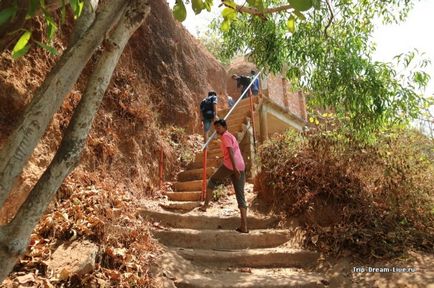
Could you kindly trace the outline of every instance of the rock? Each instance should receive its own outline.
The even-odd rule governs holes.
[[[98,249],[96,245],[88,241],[76,241],[71,243],[65,243],[58,247],[52,256],[52,258],[49,262],[48,269],[54,272],[55,277],[62,281],[73,275],[82,275],[90,272],[95,269],[95,260]]]
[[[31,283],[35,282],[35,278],[33,274],[25,274],[27,275],[19,276],[15,279],[20,283],[18,284],[27,284],[29,282],[33,282]]]

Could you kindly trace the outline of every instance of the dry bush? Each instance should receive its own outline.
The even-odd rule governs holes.
[[[153,280],[148,271],[157,254],[157,250],[148,228],[148,222],[144,221],[136,215],[140,200],[137,196],[125,189],[116,188],[104,183],[100,187],[92,185],[84,186],[75,183],[93,183],[98,176],[81,173],[75,173],[74,177],[70,177],[67,182],[63,184],[61,193],[64,197],[52,204],[37,226],[32,235],[28,251],[15,267],[9,278],[11,282],[24,273],[33,275],[35,283],[41,284],[41,287],[83,287],[101,287],[102,283],[107,287],[154,287]],[[66,280],[60,281],[55,279],[47,268],[47,262],[56,248],[66,241],[75,241],[82,239],[87,239],[97,244],[99,248],[97,259],[96,269],[91,273],[79,277],[72,275]]]
[[[335,255],[350,251],[366,260],[372,257],[383,258],[395,257],[412,247],[431,252],[434,244],[434,208],[433,194],[434,172],[433,141],[414,131],[394,129],[378,135],[376,144],[366,144],[354,139],[349,135],[344,135],[336,131],[317,131],[303,136],[292,132],[276,137],[262,146],[259,151],[261,171],[255,180],[255,186],[259,193],[259,197],[269,203],[275,212],[284,212],[287,217],[297,216],[302,220],[308,233],[304,244]]]
[[[200,151],[202,143],[201,137],[197,134],[189,135],[186,132],[184,128],[172,126],[167,126],[161,130],[162,143],[166,148],[164,149],[165,153],[165,179],[174,179],[179,172],[186,167],[190,162],[194,161],[196,154]],[[171,153],[167,153],[168,150]]]

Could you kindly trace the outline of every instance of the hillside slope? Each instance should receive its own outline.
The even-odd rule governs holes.
[[[173,19],[170,9],[164,0],[151,1],[152,13],[145,23],[133,36],[123,54],[114,74],[109,88],[93,125],[80,165],[68,178],[77,185],[97,184],[102,182],[124,187],[129,190],[139,193],[149,193],[154,189],[158,176],[158,157],[161,142],[168,156],[172,155],[171,149],[163,136],[165,127],[173,125],[185,128],[189,132],[198,132],[200,128],[197,109],[199,103],[209,89],[214,89],[221,95],[226,93],[225,69],[178,23]],[[0,146],[5,141],[19,115],[30,100],[32,93],[42,82],[45,76],[55,63],[55,59],[39,48],[34,47],[29,54],[18,60],[12,60],[7,52],[0,55],[0,126]],[[65,99],[63,106],[54,118],[26,168],[7,203],[0,212],[0,223],[3,223],[12,216],[52,158],[74,109],[80,98],[96,59],[92,58],[74,89]],[[71,31],[71,24],[65,24],[60,29],[59,37],[56,41],[56,48],[66,47],[68,35]],[[173,171],[171,165],[177,165],[176,160],[166,166],[166,171]],[[40,27],[36,20],[32,25]]]

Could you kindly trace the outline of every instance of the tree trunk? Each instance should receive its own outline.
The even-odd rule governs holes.
[[[96,20],[83,37],[71,47],[67,49],[45,80],[41,87],[38,88],[31,102],[25,110],[17,126],[8,139],[0,153],[0,207],[3,206],[5,200],[14,183],[17,176],[21,173],[23,168],[43,134],[54,114],[59,108],[62,103],[65,96],[72,88],[86,64],[98,46],[100,45],[108,31],[117,23],[126,6],[126,2],[122,0],[112,0],[104,5],[98,14]]]
[[[94,72],[89,80],[86,90],[76,110],[66,131],[60,147],[51,163],[29,195],[25,202],[20,208],[15,217],[9,224],[0,227],[0,272],[0,282],[6,277],[13,267],[19,255],[25,252],[30,235],[57,190],[67,175],[75,168],[79,161],[81,153],[85,145],[87,136],[91,127],[93,120],[107,88],[114,70],[121,54],[130,37],[143,22],[150,12],[148,0],[135,0],[129,2],[128,7],[116,28],[107,42],[106,49],[99,60]]]
[[[85,33],[91,25],[94,22],[96,13],[95,14],[98,4],[99,0],[89,0],[84,2],[84,6],[82,12],[80,16],[75,23],[73,32],[70,39],[69,45],[72,45],[76,43]]]

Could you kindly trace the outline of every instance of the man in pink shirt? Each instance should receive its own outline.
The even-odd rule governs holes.
[[[224,158],[223,164],[218,169],[211,177],[208,182],[206,194],[206,199],[204,205],[199,209],[205,212],[207,208],[215,187],[222,183],[226,178],[230,177],[232,181],[236,193],[236,197],[241,216],[241,226],[235,230],[241,233],[248,233],[247,224],[247,206],[244,194],[245,176],[245,165],[237,140],[232,134],[227,131],[227,124],[225,120],[222,119],[214,121],[214,125],[216,132],[220,135],[221,141],[221,148]]]

